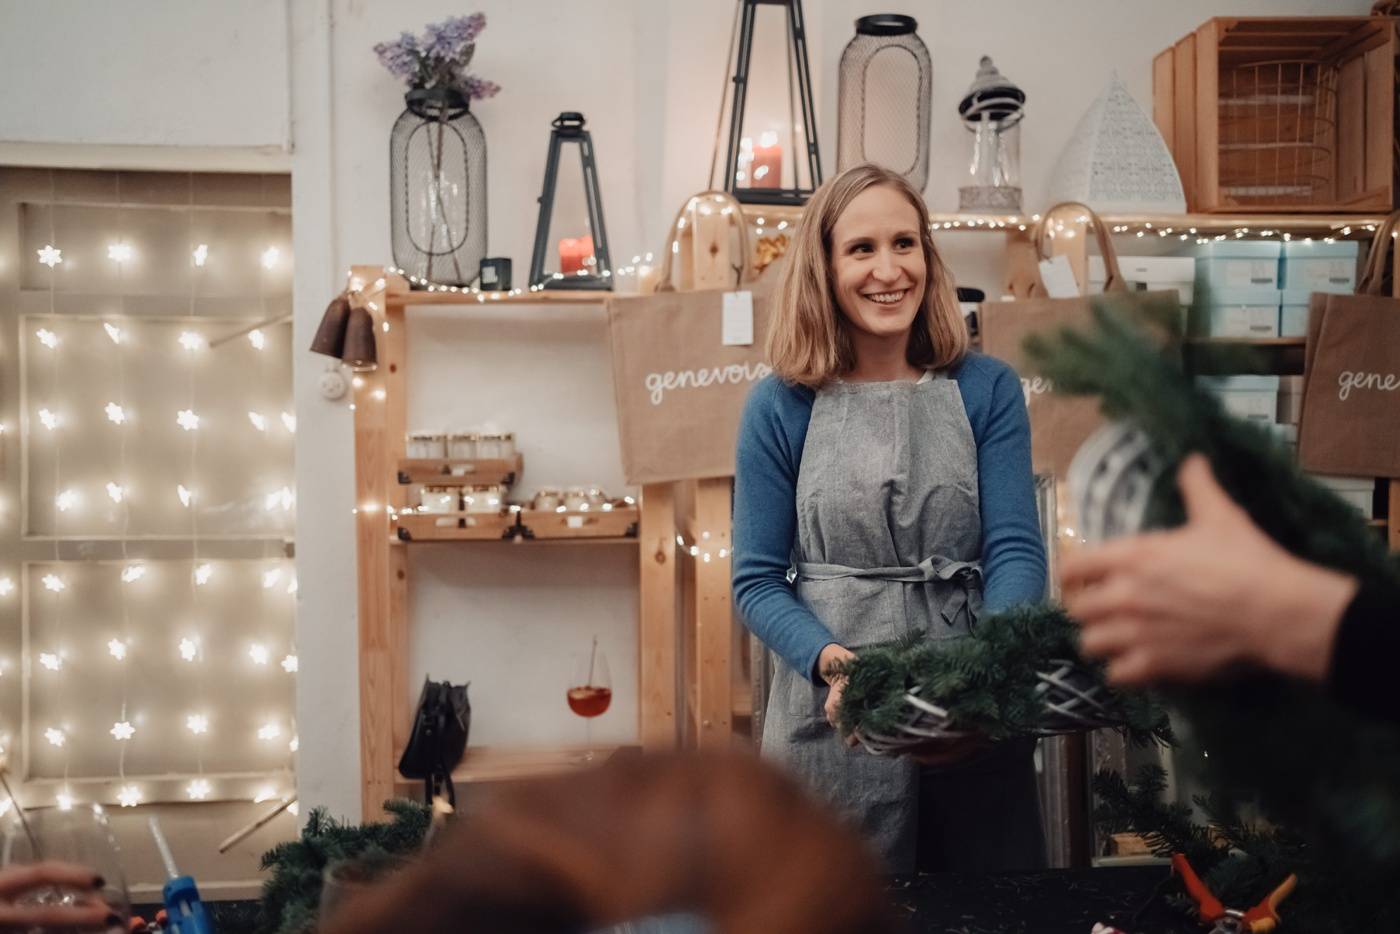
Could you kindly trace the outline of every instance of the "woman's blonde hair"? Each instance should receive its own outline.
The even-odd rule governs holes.
[[[970,339],[951,276],[932,241],[928,211],[921,195],[900,175],[869,163],[851,168],[824,183],[812,195],[797,226],[785,263],[767,338],[766,352],[773,370],[786,381],[815,388],[851,371],[855,362],[848,321],[835,300],[831,258],[831,234],[836,221],[857,196],[874,186],[889,186],[904,196],[916,210],[926,271],[924,299],[913,323],[906,352],[908,363],[922,369],[942,369],[958,363],[968,351]]]

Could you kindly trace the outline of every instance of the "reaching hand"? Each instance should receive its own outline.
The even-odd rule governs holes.
[[[822,649],[818,662],[818,671],[830,687],[824,706],[824,711],[827,722],[835,728],[838,724],[838,713],[842,696],[847,680],[846,675],[837,673],[834,669],[837,664],[854,659],[855,653],[840,645],[832,643]],[[848,744],[854,744],[854,738],[847,738]]]
[[[120,926],[122,920],[102,899],[100,893],[105,881],[87,867],[55,862],[43,862],[34,864],[10,866],[0,871],[0,931],[26,931],[54,929],[100,931]],[[80,894],[75,903],[63,905],[25,901],[26,896],[32,897],[43,889],[59,888]]]
[[[1205,458],[1194,454],[1183,463],[1178,476],[1188,521],[1179,529],[1139,534],[1066,556],[1060,575],[1065,608],[1082,623],[1082,648],[1086,655],[1108,660],[1108,680],[1123,685],[1202,680],[1238,664],[1264,665],[1297,677],[1321,681],[1327,674],[1336,627],[1358,584],[1352,577],[1295,558],[1257,528],[1215,480]]]

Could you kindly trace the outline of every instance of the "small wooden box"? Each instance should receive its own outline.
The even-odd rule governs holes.
[[[442,513],[399,513],[395,519],[396,536],[405,542],[438,541],[500,541],[516,537],[519,533],[515,514],[506,510],[496,513],[470,513],[464,512]]]
[[[609,510],[596,509],[587,511],[521,510],[518,515],[523,536],[528,539],[563,539],[636,537],[638,528],[639,510],[637,506],[619,506]]]
[[[1209,213],[1310,212],[1335,213],[1391,211],[1395,190],[1394,120],[1396,36],[1395,19],[1383,17],[1213,18],[1155,57],[1153,64],[1154,120],[1176,161],[1191,211]]]

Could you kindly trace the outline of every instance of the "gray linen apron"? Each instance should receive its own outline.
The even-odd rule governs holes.
[[[794,550],[797,595],[846,647],[856,650],[922,630],[930,640],[967,636],[981,608],[981,528],[976,444],[956,382],[941,375],[918,382],[834,383],[818,391],[813,405],[796,490],[797,525]],[[777,659],[762,739],[763,755],[782,764],[858,825],[895,874],[914,871],[916,844],[953,855],[949,869],[1033,868],[1043,862],[1044,847],[1029,745],[1015,742],[975,769],[941,771],[932,785],[940,812],[974,810],[966,821],[920,820],[920,765],[906,758],[885,758],[845,746],[823,716],[827,688]],[[1016,771],[1010,782],[997,782],[987,767]],[[990,798],[978,788],[996,787],[999,798]]]

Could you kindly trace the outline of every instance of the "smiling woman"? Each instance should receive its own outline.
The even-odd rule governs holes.
[[[1020,381],[1006,364],[972,353],[951,276],[934,248],[923,198],[898,175],[867,164],[838,175],[815,192],[799,225],[770,325],[768,353],[775,373],[755,385],[745,409],[738,442],[734,512],[734,596],[747,624],[777,657],[762,739],[764,755],[781,763],[861,826],[893,871],[1036,868],[1045,862],[1031,747],[1023,743],[949,750],[936,766],[879,757],[842,745],[831,726],[845,680],[831,666],[868,646],[910,636],[939,640],[967,635],[981,613],[1042,597],[1046,564],[1034,500],[1028,422]]]

